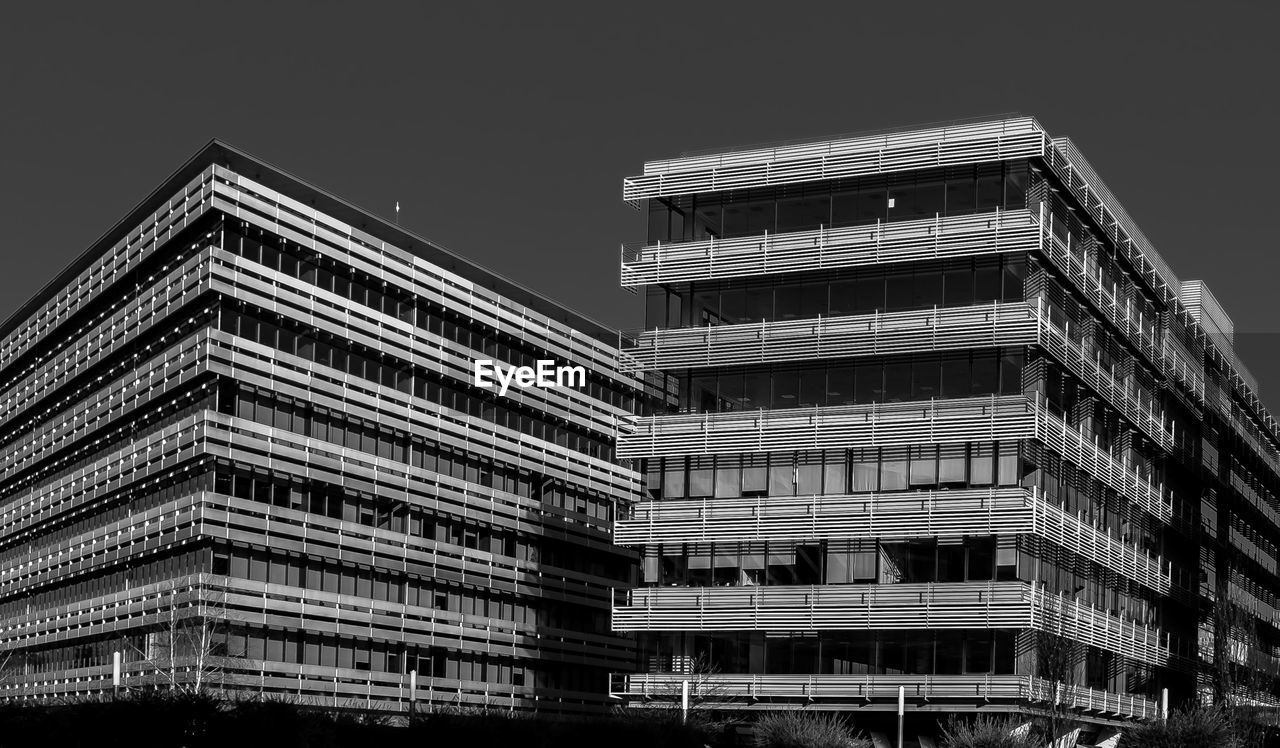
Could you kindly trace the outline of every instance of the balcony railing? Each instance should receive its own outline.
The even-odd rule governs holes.
[[[899,686],[903,688],[907,700],[952,703],[947,706],[956,711],[985,709],[990,702],[1010,701],[1059,704],[1073,710],[1127,718],[1150,719],[1158,715],[1157,703],[1140,695],[1123,694],[1055,683],[1027,675],[970,674],[966,675],[836,674],[812,675],[735,675],[721,674],[693,676],[676,673],[612,674],[611,695],[635,702],[635,706],[668,704],[681,698],[682,681],[690,680],[691,697],[709,707],[728,709],[772,708],[778,702],[801,701],[818,706],[856,705],[859,710],[871,708],[895,709]]]
[[[647,162],[643,175],[623,179],[623,200],[632,202],[651,197],[708,192],[829,179],[864,174],[872,174],[1041,156],[1049,145],[1048,135],[1033,118],[1017,118],[784,146]]]
[[[617,451],[620,458],[809,450],[839,448],[1038,439],[1165,522],[1172,518],[1172,504],[1164,499],[1162,490],[1052,413],[1038,393],[1032,397],[1018,395],[860,405],[635,417],[620,422]]]
[[[1120,332],[1126,340],[1151,361],[1159,372],[1172,378],[1187,389],[1198,403],[1204,404],[1205,388],[1202,366],[1186,360],[1185,356],[1176,354],[1166,338],[1157,338],[1154,331],[1159,320],[1143,320],[1140,315],[1136,315],[1128,298],[1121,301],[1116,297],[1116,288],[1103,286],[1098,265],[1091,258],[1083,258],[1072,250],[1072,238],[1070,234],[1065,242],[1053,232],[1053,216],[1042,203],[1039,222],[1042,232],[1044,253]]]
[[[1040,249],[1043,237],[1034,214],[1024,208],[969,215],[897,221],[882,221],[854,226],[684,242],[669,242],[650,245],[623,245],[621,252],[621,284],[626,287],[663,283],[874,265],[881,263],[939,259],[1005,252],[1028,252]]]
[[[617,631],[805,630],[885,629],[1031,628],[1034,619],[1032,587],[1024,582],[994,582],[754,587],[680,587],[642,588],[618,592],[623,602],[613,607],[613,628]]]
[[[819,358],[900,354],[928,350],[958,350],[978,347],[1030,345],[1036,342],[1038,314],[1034,305],[1018,301],[970,306],[779,321],[687,328],[649,330],[621,337],[622,369],[632,371],[814,359]]]
[[[918,492],[786,497],[756,497],[647,501],[635,505],[615,523],[614,541],[621,545],[648,545],[667,543],[743,542],[830,539],[903,539],[948,536],[1034,534],[1163,594],[1171,588],[1171,577],[1161,561],[1133,545],[1118,540],[1045,500],[1038,489],[992,488]]]
[[[1043,298],[1037,297],[1033,302],[994,302],[984,305],[742,324],[649,330],[620,336],[622,371],[638,371],[889,354],[1039,344],[1166,450],[1172,450],[1175,441],[1162,411],[1157,411],[1154,399],[1143,400],[1064,331],[1051,323]]]
[[[1166,633],[1130,622],[1067,597],[1046,593],[1037,584],[1018,581],[991,581],[987,582],[868,584],[756,587],[656,587],[616,591],[611,623],[614,631],[755,631],[1006,628],[1042,630],[1154,665],[1186,665]]]
[[[1032,402],[1020,395],[923,401],[714,413],[646,416],[622,420],[618,442],[618,456],[624,458],[667,455],[783,451],[861,446],[900,445],[922,443],[1012,440],[1035,437],[1035,409]]]

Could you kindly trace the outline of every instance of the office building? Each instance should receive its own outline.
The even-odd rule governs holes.
[[[298,697],[309,704],[400,712],[446,705],[578,714],[606,708],[608,675],[633,663],[629,640],[609,630],[610,589],[629,582],[634,556],[610,543],[614,506],[638,493],[638,476],[614,457],[614,421],[635,409],[635,377],[617,370],[616,333],[225,144],[209,144],[0,327],[0,699],[49,698],[111,691],[115,653],[121,653],[123,688],[207,688]],[[582,375],[557,383],[518,381],[507,389],[476,385],[478,361],[497,362],[498,371],[550,361]]]
[[[622,336],[623,369],[662,376],[664,407],[623,423],[618,456],[636,460],[646,494],[616,525],[616,540],[642,554],[640,585],[616,596],[613,627],[638,636],[637,665],[614,676],[613,692],[635,704],[671,702],[689,681],[695,707],[760,710],[802,707],[850,712],[874,731],[890,724],[903,688],[910,735],[936,736],[935,718],[955,712],[1007,712],[1081,720],[1080,741],[1101,741],[1129,720],[1155,718],[1166,688],[1172,705],[1219,699],[1275,704],[1280,615],[1276,606],[1280,432],[1232,349],[1231,320],[1201,282],[1178,280],[1070,141],[1052,136],[1032,117],[1011,117],[655,160],[624,182],[624,197],[648,216],[647,242],[622,247],[622,284],[647,295],[645,329]]]

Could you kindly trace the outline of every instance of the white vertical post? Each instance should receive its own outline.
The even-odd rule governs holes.
[[[417,672],[416,669],[409,671],[409,710],[410,722],[416,717],[416,702],[417,680]]]
[[[689,690],[690,684],[688,680],[682,680],[682,696],[681,700],[682,704],[682,723],[687,723],[687,719],[689,707]]]
[[[121,652],[117,650],[113,652],[113,676],[112,680],[113,688],[113,699],[118,697],[119,690],[122,683],[122,667]]]
[[[898,691],[898,704],[897,713],[898,719],[897,742],[897,748],[903,748],[903,730],[905,699],[905,690],[904,686],[899,686]]]
[[[1168,713],[1168,689],[1163,687],[1161,694],[1160,718],[1162,722],[1167,721]]]

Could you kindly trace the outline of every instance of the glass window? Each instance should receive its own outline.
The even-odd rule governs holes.
[[[860,184],[857,206],[857,217],[856,223],[873,223],[877,221],[883,221],[886,217],[886,202],[887,184],[882,180],[876,180],[871,183]]]
[[[994,452],[993,445],[989,443],[971,444],[970,455],[970,470],[969,481],[972,486],[988,486],[992,484],[994,475],[993,468]]]
[[[741,470],[736,463],[736,458],[727,458],[722,456],[719,460],[716,470],[715,496],[719,498],[729,498],[741,496]],[[725,464],[730,462],[734,464]]]
[[[766,458],[762,455],[745,455],[742,473],[742,495],[760,495],[766,493],[768,488],[768,474]]]
[[[781,320],[788,320],[799,319],[802,315],[802,308],[803,304],[801,284],[793,282],[777,286],[774,293],[775,305],[774,319]]]
[[[832,451],[827,453],[824,462],[823,493],[830,495],[843,494],[847,492],[847,481],[845,456],[843,452]]]
[[[772,378],[769,372],[755,371],[748,371],[745,375],[744,382],[743,405],[744,409],[754,410],[772,407],[771,393],[771,384]]]
[[[722,232],[722,207],[719,195],[695,196],[695,229],[693,239],[700,240],[710,237],[720,237]]]
[[[770,457],[769,472],[769,496],[785,496],[794,494],[794,467],[789,456],[785,455],[774,455]]]
[[[1024,299],[1024,285],[1026,265],[1023,257],[1006,257],[1003,264],[1003,279],[1002,298],[1006,301],[1015,301]]]
[[[777,210],[777,231],[781,232],[813,230],[830,224],[830,207],[828,195],[811,195],[809,196],[789,198],[778,201]]]
[[[894,270],[886,274],[886,295],[885,310],[890,311],[899,311],[911,308],[914,300],[914,277],[911,270]]]
[[[852,492],[869,492],[878,490],[878,477],[879,471],[878,450],[871,448],[859,450],[854,450],[852,454]]]
[[[822,481],[823,469],[821,452],[812,454],[802,454],[797,456],[796,479],[796,495],[816,495],[822,493]]]
[[[851,583],[853,580],[847,543],[833,540],[829,545],[826,560],[825,582],[829,584]]]
[[[974,285],[975,303],[981,304],[996,301],[1002,298],[1001,287],[1001,268],[995,262],[987,261],[979,261],[976,265],[974,279]]]
[[[692,298],[690,326],[702,326],[720,324],[719,309],[719,295],[718,291],[706,288],[706,284],[696,285]]]
[[[910,464],[909,483],[912,487],[931,486],[937,484],[937,448],[933,445],[910,448]]]
[[[995,578],[996,570],[996,538],[965,538],[965,553],[968,564],[965,573],[965,579],[972,581],[987,581]]]
[[[688,583],[693,586],[706,586],[711,584],[711,544],[689,544],[687,547]]]
[[[973,355],[972,370],[971,394],[980,395],[998,392],[998,363],[994,352],[980,352]]]
[[[696,412],[715,412],[718,406],[716,390],[716,377],[712,374],[700,375],[695,375],[690,379],[688,405],[689,410]]]
[[[773,288],[769,286],[754,285],[744,290],[745,300],[745,307],[743,311],[743,321],[757,321],[774,318],[773,305]]]
[[[869,363],[861,363],[856,366],[855,393],[856,403],[863,404],[881,401],[884,390],[883,367],[878,361]]]
[[[969,396],[971,389],[970,365],[967,353],[944,354],[942,361],[942,375],[941,390],[942,396],[948,398],[965,397]]]
[[[773,199],[757,200],[747,207],[747,235],[758,235],[767,232],[772,233],[776,232],[776,203]]]
[[[951,630],[941,630],[934,633],[934,646],[935,657],[933,665],[933,672],[940,675],[957,675],[961,673],[963,651],[962,640],[963,632]]]
[[[1018,485],[1018,442],[1004,442],[999,445],[998,479],[1001,486],[1011,486]]]
[[[765,229],[765,223],[763,219],[763,207],[758,205],[754,206],[745,202],[727,202],[723,208],[723,236],[728,237],[746,236],[755,233],[762,233]],[[755,209],[756,217],[753,222],[751,210]]]
[[[830,284],[829,299],[829,316],[847,315],[857,313],[857,307],[855,301],[857,294],[856,283],[854,279],[835,280]]]
[[[992,636],[990,631],[971,630],[966,632],[964,672],[969,673],[992,673]]]
[[[854,309],[856,313],[871,313],[885,310],[885,279],[878,274],[866,273],[858,276],[854,282]]]
[[[926,400],[940,396],[941,370],[941,364],[938,358],[930,356],[915,359],[912,364],[913,380],[913,390],[912,399]]]
[[[649,286],[646,290],[646,303],[645,328],[650,329],[666,327],[668,323],[666,318],[667,306],[667,293],[665,289],[659,286]]]
[[[944,272],[944,305],[949,306],[965,306],[972,305],[974,301],[973,272],[970,260],[948,262]]]
[[[829,284],[824,281],[806,283],[801,287],[800,308],[800,318],[810,319],[828,315],[828,302]]]
[[[1026,207],[1026,194],[1028,178],[1028,168],[1025,162],[1006,163],[1004,175],[1004,206],[1009,209],[1020,209]]]
[[[773,373],[773,408],[789,408],[797,406],[799,393],[800,373],[795,370],[783,370]]]
[[[948,170],[946,182],[946,213],[950,216],[964,215],[974,212],[975,206],[975,188],[972,168],[964,169]]]
[[[744,374],[739,371],[729,371],[721,374],[718,379],[719,410],[723,412],[744,409]]]
[[[669,227],[669,208],[660,199],[649,199],[648,204],[648,210],[647,243],[654,244],[670,240]]]
[[[857,580],[864,581],[874,580],[876,576],[877,559],[878,555],[873,541],[862,541],[852,555],[853,578]]]
[[[686,234],[685,217],[683,212],[678,208],[673,207],[670,213],[670,240],[674,242],[689,240],[689,236]]]
[[[807,369],[802,372],[800,378],[800,391],[798,401],[800,406],[805,407],[822,406],[826,404],[826,373],[824,369]]]
[[[858,198],[859,194],[856,188],[837,192],[832,195],[832,226],[839,227],[854,225],[860,222],[860,216],[858,206]]]
[[[940,445],[939,450],[939,473],[938,482],[943,485],[951,485],[964,484],[966,480],[966,445],[960,445]]]
[[[1000,393],[1005,394],[1018,394],[1023,391],[1021,374],[1023,366],[1023,356],[1021,352],[1005,353],[1000,360]]]
[[[927,309],[944,304],[943,284],[943,273],[941,267],[923,267],[914,275],[914,294],[912,307],[918,309]]]
[[[976,184],[976,206],[978,211],[987,211],[1002,207],[1003,201],[1003,175],[999,164],[983,164],[978,167],[978,174]]]
[[[937,581],[945,583],[950,582],[961,582],[965,580],[966,549],[959,537],[945,542],[940,541],[937,548]]]
[[[854,381],[854,370],[852,364],[843,366],[833,366],[827,370],[827,389],[826,393],[828,405],[849,405],[855,402],[853,389]]]
[[[885,385],[884,402],[899,402],[911,399],[912,389],[912,366],[910,362],[887,363],[884,368],[885,372]]]
[[[724,324],[734,324],[749,321],[747,309],[746,292],[744,288],[725,288],[720,295],[720,315]]]
[[[667,457],[664,462],[663,483],[662,495],[666,498],[681,498],[685,496],[685,475],[683,458],[675,458]]]
[[[880,491],[902,490],[907,488],[907,454],[905,448],[884,448],[880,465]]]
[[[945,184],[940,174],[934,177],[918,180],[916,187],[916,210],[919,215],[926,218],[930,218],[945,212]]]
[[[709,497],[713,495],[713,479],[712,458],[705,457],[701,458],[692,456],[689,473],[689,498]]]

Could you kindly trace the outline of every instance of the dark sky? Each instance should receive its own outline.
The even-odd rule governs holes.
[[[219,1],[180,5],[22,3],[7,9],[0,30],[0,133],[5,272],[0,273],[0,319],[8,315],[212,136],[221,138],[374,212],[389,215],[398,199],[404,226],[610,325],[634,328],[640,321],[638,298],[617,288],[618,243],[643,238],[643,219],[620,201],[621,179],[640,172],[642,161],[697,150],[1014,111],[1035,115],[1053,133],[1072,137],[1180,277],[1205,279],[1236,322],[1240,350],[1273,406],[1280,405],[1277,230],[1280,112],[1276,94],[1278,5],[1274,3],[757,3],[240,3]]]

